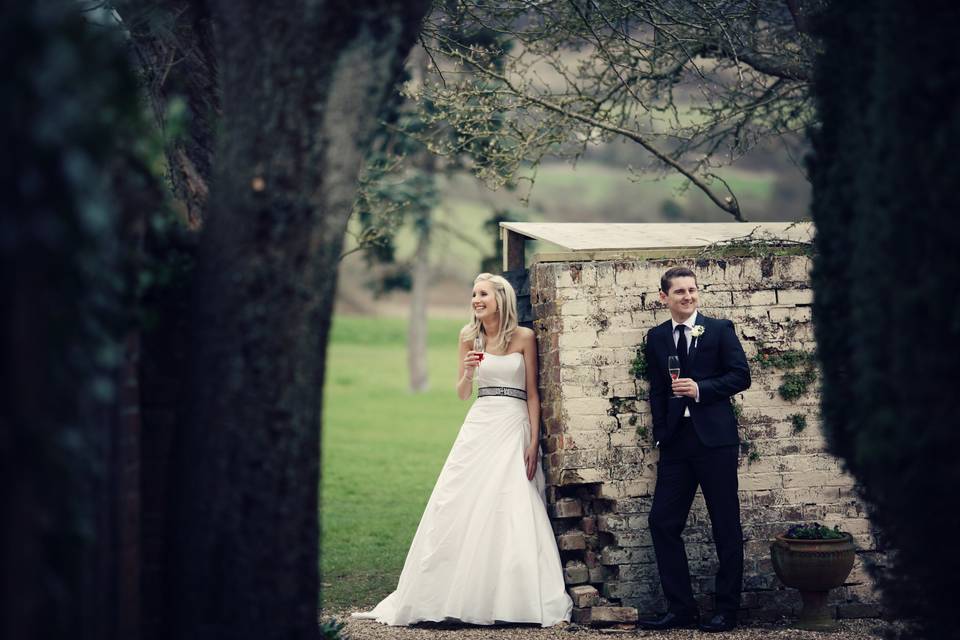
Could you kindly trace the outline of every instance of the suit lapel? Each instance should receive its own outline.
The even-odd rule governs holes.
[[[694,338],[691,336],[692,343],[688,352],[687,362],[688,364],[688,368],[692,371],[694,364],[700,341],[703,336],[698,338]],[[698,311],[695,326],[704,326],[705,315]]]
[[[676,344],[673,339],[672,322],[671,320],[667,320],[662,331],[663,338],[666,342],[667,349],[669,355],[678,356]]]

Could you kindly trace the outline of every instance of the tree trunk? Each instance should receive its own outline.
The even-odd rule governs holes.
[[[429,266],[429,253],[432,230],[432,202],[423,206],[422,210],[414,214],[414,229],[417,234],[417,243],[412,271],[412,287],[408,323],[408,341],[407,350],[408,360],[409,390],[414,393],[425,392],[429,386],[427,351],[428,321],[427,312],[430,271]],[[425,84],[429,66],[429,58],[424,48],[416,47],[411,53],[412,82],[418,85]],[[413,158],[412,164],[433,182],[436,165],[436,157],[426,149],[420,149]]]
[[[414,394],[426,391],[429,385],[427,357],[427,337],[428,333],[427,298],[429,283],[429,254],[431,231],[430,219],[432,214],[428,210],[423,213],[423,219],[415,226],[418,232],[417,245],[412,272],[412,287],[408,331],[408,356],[409,388]]]
[[[321,404],[325,355],[335,289],[335,274],[363,156],[381,105],[392,89],[428,3],[361,2],[274,6],[251,0],[224,2],[213,5],[222,110],[209,210],[202,233],[196,286],[190,420],[177,442],[179,508],[175,552],[178,638],[316,638],[319,583],[319,531],[318,504]]]

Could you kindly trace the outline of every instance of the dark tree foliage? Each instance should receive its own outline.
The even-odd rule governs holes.
[[[76,1],[5,2],[0,31],[3,70],[0,74],[0,121],[3,131],[0,170],[4,185],[0,199],[0,266],[3,308],[0,422],[0,560],[4,584],[0,594],[0,638],[108,637],[108,610],[116,605],[115,594],[103,589],[110,560],[99,555],[110,535],[110,516],[104,497],[108,493],[111,415],[119,392],[117,372],[123,357],[122,337],[134,319],[129,312],[133,286],[130,275],[138,221],[160,201],[145,160],[150,138],[141,118],[135,79],[127,65],[125,44],[113,34],[93,28],[82,18]]]
[[[955,215],[960,166],[955,157],[960,144],[960,75],[956,53],[960,7],[952,2],[905,3],[894,0],[872,0],[852,5],[838,2],[818,23],[826,48],[816,68],[816,92],[822,125],[813,137],[814,154],[810,162],[814,192],[813,215],[818,229],[814,272],[816,337],[823,370],[822,410],[829,446],[858,480],[881,539],[893,553],[889,565],[878,572],[887,607],[894,615],[915,621],[909,634],[932,639],[957,637],[955,606],[957,556],[953,534],[960,522],[953,495],[960,482],[960,433],[956,417],[957,347],[960,342],[960,302],[955,289],[960,277],[960,230]]]
[[[117,464],[110,447],[117,412],[123,339],[131,328],[156,327],[171,319],[150,317],[162,304],[138,312],[141,293],[147,302],[190,287],[189,401],[175,434],[168,582],[171,596],[161,611],[167,638],[316,638],[319,585],[318,512],[321,391],[337,264],[361,166],[380,112],[416,35],[426,2],[365,1],[292,3],[226,2],[196,3],[203,28],[180,30],[177,36],[214,39],[164,51],[202,51],[214,64],[197,64],[212,79],[208,96],[188,94],[188,108],[216,117],[216,137],[196,136],[196,112],[188,120],[190,138],[179,148],[145,128],[136,80],[128,68],[129,49],[119,30],[82,19],[83,2],[43,0],[5,5],[0,42],[3,57],[4,194],[0,222],[0,266],[5,277],[0,452],[3,590],[0,599],[0,637],[130,638],[117,629],[117,585],[108,580],[120,558],[103,527],[116,521],[102,495],[110,493]],[[203,221],[195,265],[191,246],[163,245],[162,233],[144,236],[142,229],[165,200],[150,169],[167,142],[166,153],[197,159],[215,145],[208,170],[192,160],[169,169],[199,168],[188,208],[192,222]],[[179,89],[148,92],[155,108]],[[179,11],[180,3],[157,2],[153,9]],[[174,175],[174,194],[185,197]]]

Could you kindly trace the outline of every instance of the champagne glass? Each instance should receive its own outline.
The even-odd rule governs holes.
[[[668,371],[672,382],[678,379],[680,374],[680,365],[679,356],[668,356]],[[674,393],[672,397],[675,398],[680,398],[681,396]]]
[[[478,358],[478,368],[479,364],[483,360],[484,356],[483,346],[481,337],[479,335],[474,339],[473,350],[476,354]]]

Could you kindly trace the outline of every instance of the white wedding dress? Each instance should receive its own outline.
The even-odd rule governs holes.
[[[546,627],[571,619],[572,601],[566,593],[560,558],[545,506],[543,473],[539,455],[534,481],[527,480],[523,455],[531,437],[526,401],[507,396],[483,396],[475,400],[443,466],[415,534],[395,590],[369,612],[353,613],[351,617],[372,619],[388,625],[407,625],[422,621],[454,620],[485,626],[499,622],[536,623]],[[487,354],[478,369],[479,386],[526,388],[523,354],[514,353],[502,356]]]

